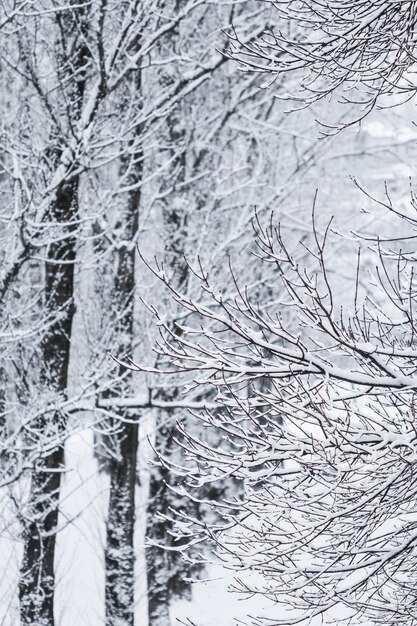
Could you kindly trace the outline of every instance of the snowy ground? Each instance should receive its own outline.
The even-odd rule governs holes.
[[[192,623],[196,626],[218,626],[220,621],[221,626],[232,626],[245,619],[248,614],[261,615],[265,613],[265,602],[260,599],[244,599],[240,595],[226,591],[229,585],[233,582],[231,574],[218,567],[211,567],[207,574],[209,581],[196,583],[193,587],[192,602],[178,600],[171,608],[172,626],[179,623],[186,624]]]

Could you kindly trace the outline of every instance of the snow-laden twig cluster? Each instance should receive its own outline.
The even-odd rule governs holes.
[[[199,276],[206,305],[184,296],[167,281],[161,267],[154,271],[167,285],[176,301],[191,313],[189,324],[176,333],[160,319],[161,338],[156,350],[169,362],[165,371],[186,378],[188,390],[210,393],[219,407],[192,412],[206,428],[198,431],[179,423],[177,437],[191,465],[187,468],[172,467],[181,479],[185,490],[233,478],[246,485],[241,496],[211,503],[220,513],[224,522],[211,524],[180,513],[179,534],[186,532],[193,546],[197,537],[214,540],[218,557],[233,569],[262,573],[262,583],[240,579],[239,589],[247,593],[261,594],[285,606],[287,610],[273,623],[288,624],[346,606],[346,618],[364,615],[376,623],[415,624],[416,614],[417,489],[414,478],[417,460],[417,432],[415,422],[417,349],[415,345],[417,294],[413,265],[407,257],[376,245],[377,266],[375,272],[378,288],[360,304],[356,287],[350,307],[339,306],[326,259],[327,230],[322,238],[313,223],[316,244],[310,251],[318,270],[312,273],[299,266],[285,244],[279,228],[271,224],[266,228],[256,221],[259,261],[274,264],[283,295],[273,311],[252,300],[250,292],[234,277],[238,296],[224,300],[201,266],[193,271]],[[298,334],[287,330],[282,313],[287,306],[298,310]],[[360,256],[356,273],[357,283],[361,272]],[[217,432],[214,438],[203,434]]]

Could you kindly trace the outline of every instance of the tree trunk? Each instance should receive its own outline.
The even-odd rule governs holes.
[[[190,585],[183,581],[189,573],[180,553],[165,550],[162,546],[169,546],[172,542],[171,525],[167,520],[158,518],[158,513],[168,513],[175,499],[170,488],[170,472],[166,468],[154,466],[150,472],[149,495],[147,509],[146,537],[151,543],[146,550],[148,597],[148,612],[149,626],[170,626],[169,605],[173,597],[186,595]],[[162,206],[165,246],[165,264],[169,268],[174,285],[185,290],[188,279],[188,268],[183,257],[187,241],[187,215],[183,207],[184,191],[177,191],[176,186],[184,182],[186,170],[186,134],[184,128],[185,108],[181,102],[167,118],[165,130],[169,141],[168,153],[171,158],[171,168],[167,170],[163,184],[171,189]],[[166,410],[157,412],[155,430],[155,451],[168,458],[173,456],[173,434],[175,430],[175,412]],[[178,398],[178,391],[162,390],[158,390],[158,398],[168,402]]]
[[[50,204],[45,223],[48,227],[49,240],[45,254],[44,303],[47,325],[40,347],[40,382],[46,405],[54,406],[31,423],[27,436],[38,451],[37,460],[31,472],[30,494],[23,517],[23,556],[20,573],[19,587],[21,623],[28,626],[54,626],[54,604],[55,582],[54,562],[62,471],[64,467],[64,448],[67,426],[66,413],[57,407],[67,396],[72,325],[75,311],[74,298],[74,271],[79,213],[78,201],[80,180],[79,174],[71,174],[60,183]],[[89,31],[88,8],[81,7],[71,0],[65,10],[56,12],[53,19],[56,27],[55,56],[52,61],[56,64],[57,92],[56,114],[59,118],[59,127],[52,118],[50,131],[52,140],[48,156],[54,167],[62,166],[63,151],[71,142],[81,116],[90,52],[85,42]],[[60,101],[70,103],[67,109],[60,109]],[[71,157],[76,167],[75,152]]]
[[[59,499],[64,456],[65,416],[57,409],[53,412],[45,412],[31,427],[31,434],[41,446],[41,455],[32,472],[30,498],[25,516],[23,556],[19,586],[22,624],[33,626],[54,626],[54,597],[55,585],[54,560]],[[45,268],[45,306],[48,315],[53,316],[41,346],[42,372],[41,381],[47,397],[52,391],[57,399],[65,398],[67,387],[71,331],[74,313],[74,264],[76,252],[75,222],[78,211],[78,189],[79,181],[76,177],[72,182],[63,184],[57,193],[56,201],[50,212],[57,224],[62,225],[61,236],[48,246]]]
[[[105,600],[106,626],[133,626],[135,601],[134,593],[135,581],[134,571],[135,567],[134,535],[135,515],[135,499],[138,429],[138,424],[123,424],[118,435],[120,458],[111,460],[110,465],[110,490],[108,516],[106,530],[105,573]]]
[[[146,554],[148,589],[148,620],[149,626],[170,626],[169,606],[171,598],[177,593],[182,584],[182,577],[178,567],[179,554],[168,551],[156,545],[149,545],[146,550]],[[169,546],[172,539],[169,533],[170,525],[166,520],[158,518],[158,513],[169,513],[168,508],[172,503],[172,494],[169,488],[170,480],[170,472],[164,467],[153,467],[150,477],[149,496],[147,510],[147,524],[146,537],[156,544]],[[172,456],[172,436],[174,417],[170,418],[171,426],[161,427],[161,420],[167,420],[168,412],[158,414],[155,447],[158,452],[168,457]]]
[[[135,561],[134,538],[135,512],[135,494],[137,463],[138,424],[130,421],[129,411],[121,410],[119,419],[115,425],[116,431],[110,443],[113,448],[113,455],[108,465],[110,476],[110,490],[106,534],[105,565],[105,610],[107,626],[133,626],[135,602],[134,592],[135,582]],[[135,280],[135,261],[136,249],[134,241],[138,228],[138,217],[140,201],[140,189],[128,193],[125,209],[122,213],[117,230],[121,232],[121,238],[123,242],[118,251],[118,260],[113,290],[114,316],[117,321],[115,328],[117,347],[117,355],[122,358],[132,355],[133,345],[134,294]],[[141,178],[141,155],[135,155],[134,170],[129,178],[129,183],[139,185]],[[112,387],[109,395],[121,395],[129,391],[129,375],[122,385]],[[118,374],[126,373],[121,369]]]

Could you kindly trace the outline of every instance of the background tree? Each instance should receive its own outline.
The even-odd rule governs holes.
[[[20,583],[21,618],[23,623],[54,624],[54,558],[60,484],[64,460],[64,443],[67,414],[60,409],[47,408],[51,397],[59,401],[66,400],[71,336],[74,311],[74,268],[78,214],[79,173],[76,166],[79,128],[90,123],[92,113],[83,119],[83,102],[90,59],[86,30],[88,11],[80,10],[74,13],[70,7],[45,19],[35,14],[30,24],[35,35],[49,32],[52,41],[48,51],[44,46],[43,53],[53,50],[46,78],[41,50],[36,39],[26,33],[29,25],[26,20],[20,32],[12,63],[18,64],[30,87],[31,97],[38,97],[48,121],[49,137],[36,166],[44,165],[39,178],[31,177],[30,199],[25,207],[27,213],[19,216],[22,221],[20,253],[12,270],[14,280],[26,258],[42,247],[44,260],[43,287],[37,305],[43,308],[47,326],[41,334],[38,350],[40,396],[46,405],[43,410],[35,405],[35,415],[24,428],[23,439],[24,445],[38,449],[32,464],[30,492],[20,514],[23,530],[24,544]],[[28,226],[34,209],[42,215],[37,224]],[[37,193],[46,186],[47,192],[42,200]],[[40,199],[43,206],[35,206]],[[38,124],[32,117],[32,125]],[[30,156],[31,144],[27,148]]]
[[[340,117],[334,124],[338,126],[354,123],[369,113],[375,106],[381,96],[395,95],[398,104],[398,93],[406,99],[415,95],[416,85],[414,76],[416,8],[414,2],[391,3],[384,0],[359,0],[355,5],[343,0],[335,0],[330,2],[285,0],[275,3],[277,26],[269,28],[257,41],[246,43],[241,40],[237,29],[233,38],[232,55],[242,63],[245,69],[266,74],[272,83],[283,72],[296,72],[299,77],[299,89],[294,90],[293,97],[302,102],[313,102],[335,92],[341,102],[348,102],[356,105],[344,122]],[[384,98],[383,103],[389,105],[390,101]]]

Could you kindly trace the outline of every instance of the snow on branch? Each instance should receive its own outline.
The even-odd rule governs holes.
[[[287,246],[280,228],[272,223],[265,227],[255,218],[259,262],[272,264],[282,294],[274,309],[255,299],[230,268],[236,296],[223,297],[200,263],[190,269],[200,281],[201,299],[184,296],[168,280],[160,265],[153,271],[167,286],[176,302],[190,313],[187,324],[177,333],[154,308],[161,335],[156,350],[167,364],[164,371],[183,377],[192,393],[215,393],[216,408],[192,412],[205,429],[191,429],[189,422],[178,424],[178,442],[194,470],[176,473],[185,492],[233,478],[245,485],[243,494],[213,504],[223,523],[210,524],[189,518],[188,536],[209,537],[220,560],[239,573],[236,588],[246,594],[260,594],[282,607],[282,619],[274,617],[274,624],[295,624],[318,615],[337,615],[339,624],[354,617],[370,619],[373,623],[414,624],[417,617],[416,598],[417,572],[417,489],[414,477],[417,460],[417,432],[415,421],[417,379],[416,316],[416,281],[411,260],[404,254],[377,245],[374,292],[360,302],[358,283],[362,271],[360,254],[353,272],[357,282],[350,305],[341,305],[328,267],[327,244],[330,228],[320,235],[313,220],[315,247],[309,251],[315,272],[300,266]],[[287,308],[298,312],[298,328],[290,330],[284,312]],[[180,513],[178,529],[184,522],[184,512]],[[137,370],[146,371],[146,366],[137,364]]]
[[[302,77],[299,82],[301,89],[300,98],[307,102],[315,101],[342,88],[341,100],[361,105],[360,119],[372,109],[381,95],[400,93],[414,95],[417,85],[415,78],[417,5],[414,0],[405,1],[379,0],[279,0],[273,3],[276,13],[276,25],[255,42],[244,43],[235,31],[232,40],[232,56],[240,62],[245,69],[270,75],[272,80],[283,72],[300,72]]]

